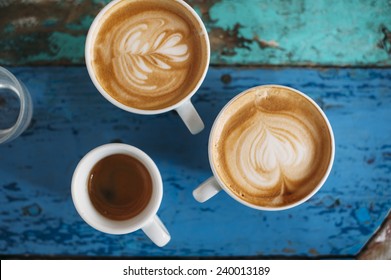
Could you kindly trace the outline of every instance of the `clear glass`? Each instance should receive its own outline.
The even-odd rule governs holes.
[[[0,144],[8,142],[16,138],[26,130],[31,120],[33,112],[33,106],[31,96],[26,87],[10,72],[4,68],[0,66]]]

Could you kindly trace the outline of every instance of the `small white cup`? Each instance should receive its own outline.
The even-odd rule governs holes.
[[[84,221],[92,227],[102,232],[110,234],[124,234],[131,233],[140,229],[159,247],[165,246],[170,240],[170,235],[168,231],[157,215],[162,200],[163,192],[163,187],[161,175],[156,165],[150,157],[138,148],[128,145],[115,143],[100,146],[87,153],[81,160],[75,169],[72,180],[71,190],[73,202],[77,211]],[[131,219],[120,221],[108,219],[99,213],[92,204],[88,192],[88,178],[91,170],[96,163],[102,159],[113,154],[125,154],[134,157],[144,164],[151,176],[152,180],[152,196],[146,208],[139,214]]]
[[[122,0],[114,0],[104,7],[95,18],[88,32],[85,47],[85,59],[88,72],[91,79],[95,86],[102,95],[105,98],[114,105],[126,111],[133,113],[147,115],[161,114],[175,109],[183,121],[192,134],[196,134],[200,132],[204,129],[204,124],[202,120],[191,101],[191,97],[196,93],[204,80],[208,70],[210,59],[210,44],[207,30],[201,19],[191,6],[181,0],[172,0],[177,2],[190,12],[199,23],[202,29],[202,34],[206,41],[207,62],[204,64],[206,65],[202,75],[193,91],[189,92],[187,96],[175,104],[162,109],[150,110],[144,110],[127,106],[113,98],[100,84],[97,79],[94,71],[92,65],[91,49],[96,35],[100,20],[109,9]]]
[[[314,194],[318,192],[325,182],[331,171],[333,165],[335,153],[335,143],[333,131],[328,119],[322,110],[316,103],[315,101],[305,94],[295,89],[288,87],[277,85],[264,85],[264,87],[276,87],[285,88],[305,98],[317,109],[323,118],[327,126],[331,142],[331,153],[326,172],[323,175],[321,180],[313,189],[310,193],[301,199],[291,204],[277,207],[270,207],[254,205],[242,199],[236,195],[227,187],[219,176],[216,168],[213,162],[212,157],[213,141],[212,136],[217,126],[218,121],[223,115],[226,108],[238,98],[242,95],[246,94],[250,89],[239,94],[229,101],[220,112],[216,118],[212,127],[210,134],[208,148],[209,160],[213,175],[196,188],[193,192],[193,196],[197,201],[201,203],[205,202],[216,195],[222,190],[223,190],[231,197],[245,206],[259,210],[274,211],[290,209],[303,203],[313,196]]]

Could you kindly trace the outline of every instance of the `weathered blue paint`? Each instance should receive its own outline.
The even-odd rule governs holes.
[[[391,125],[391,69],[386,69],[247,69],[211,68],[203,85],[192,100],[206,124],[205,132],[192,136],[175,113],[152,116],[140,116],[124,112],[107,102],[94,88],[84,67],[9,68],[31,91],[35,107],[32,124],[24,134],[13,142],[0,146],[0,255],[109,256],[269,256],[273,255],[321,257],[327,255],[356,255],[379,226],[391,207]],[[244,207],[224,194],[220,194],[204,204],[197,203],[192,196],[192,189],[211,175],[207,154],[208,136],[213,120],[226,102],[241,91],[250,87],[269,83],[288,85],[307,93],[324,109],[334,129],[336,142],[336,158],[330,177],[320,192],[306,203],[293,209],[279,212],[258,211]],[[172,241],[164,248],[155,247],[142,232],[121,236],[106,235],[91,228],[83,222],[76,212],[71,200],[70,183],[73,171],[80,159],[90,150],[101,144],[119,141],[134,145],[144,150],[155,160],[161,171],[164,183],[164,197],[159,213],[172,235]]]
[[[294,1],[278,0],[186,0],[201,16],[209,32],[212,53],[211,62],[216,65],[283,65],[384,66],[391,66],[391,4],[389,0],[352,0],[348,1],[328,0],[298,0]],[[53,1],[47,0],[33,1],[15,0],[0,0],[0,64],[5,65],[84,64],[84,49],[85,37],[94,17],[110,0]]]
[[[391,59],[391,54],[389,46],[384,46],[382,42],[383,35],[382,26],[387,28],[383,31],[391,29],[391,3],[387,1],[354,1],[322,0],[310,1],[302,0],[298,1],[252,0],[241,1],[223,0],[215,4],[208,12],[212,21],[207,25],[211,31],[214,49],[212,57],[212,62],[220,64],[230,64],[305,65],[309,64],[326,65],[372,65],[379,66],[390,65]],[[218,29],[236,31],[231,33],[219,32],[224,35],[220,41],[218,36],[213,36]],[[385,45],[391,43],[391,36],[385,41]]]

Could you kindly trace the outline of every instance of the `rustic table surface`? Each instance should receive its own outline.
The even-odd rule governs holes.
[[[391,28],[391,4],[389,0],[375,1],[312,1],[308,0],[288,1],[249,0],[243,1],[217,0],[188,0],[205,22],[210,36],[212,52],[211,67],[201,88],[192,99],[206,126],[204,131],[193,137],[175,113],[152,116],[143,116],[127,113],[113,106],[98,93],[89,78],[84,63],[84,45],[86,32],[94,17],[108,1],[90,0],[59,1],[45,0],[0,0],[0,64],[21,79],[30,91],[34,102],[34,113],[31,125],[18,139],[0,146],[0,257],[127,257],[159,257],[340,258],[377,258],[369,241],[382,247],[382,258],[391,258],[391,219],[386,219],[391,208]],[[214,119],[227,101],[245,89],[262,84],[280,84],[294,87],[308,94],[323,108],[334,130],[336,142],[335,164],[328,180],[319,193],[302,205],[289,210],[274,212],[257,211],[240,205],[222,193],[202,205],[192,198],[192,190],[211,175],[207,153],[208,136]],[[139,147],[154,159],[162,174],[164,186],[163,202],[158,213],[173,237],[165,248],[157,248],[141,231],[121,236],[104,235],[85,224],[75,210],[71,199],[70,184],[73,171],[80,159],[93,148],[111,142],[122,142]]]

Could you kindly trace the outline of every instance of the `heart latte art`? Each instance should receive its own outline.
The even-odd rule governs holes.
[[[130,107],[147,110],[161,109],[175,104],[189,94],[196,86],[201,77],[206,66],[205,58],[206,54],[205,37],[202,33],[200,25],[190,14],[187,10],[175,1],[168,1],[121,1],[110,9],[100,21],[100,27],[95,39],[93,53],[93,67],[100,85],[116,100]]]
[[[326,123],[318,109],[306,98],[285,88],[273,87],[259,87],[250,90],[232,102],[223,112],[219,118],[212,136],[212,156],[216,171],[223,182],[235,195],[248,202],[256,205],[268,207],[278,207],[291,204],[303,198],[313,191],[325,174],[329,164],[331,155],[331,140]]]

